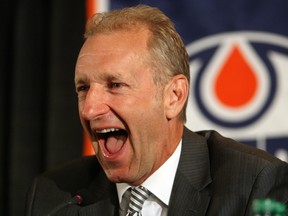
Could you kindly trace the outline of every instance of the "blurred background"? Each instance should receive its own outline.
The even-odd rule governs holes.
[[[284,0],[165,0],[161,1],[145,0],[80,0],[76,1],[60,0],[43,1],[39,0],[1,0],[0,5],[1,11],[0,60],[0,215],[11,216],[24,215],[26,193],[34,178],[45,170],[50,169],[70,160],[93,153],[82,131],[77,110],[77,98],[74,87],[74,68],[78,53],[82,44],[86,19],[94,13],[143,3],[160,8],[175,24],[186,45],[190,57],[191,73],[191,89],[187,113],[188,119],[186,126],[192,130],[215,129],[228,136],[248,144],[265,150],[285,161],[288,161],[288,30],[288,1]]]

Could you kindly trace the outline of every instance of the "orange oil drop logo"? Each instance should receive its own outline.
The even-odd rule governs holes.
[[[223,65],[220,69],[216,78],[214,87],[216,96],[218,97],[218,100],[226,106],[233,108],[237,108],[242,106],[248,103],[252,99],[256,92],[258,86],[257,79],[256,75],[252,68],[246,60],[238,47],[239,46],[234,45],[230,53],[225,61]]]

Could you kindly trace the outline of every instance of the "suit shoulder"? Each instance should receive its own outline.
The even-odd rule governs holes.
[[[81,158],[70,161],[55,168],[47,171],[40,175],[43,177],[51,180],[56,183],[58,187],[64,190],[73,190],[74,186],[78,188],[79,186],[84,187],[82,188],[87,187],[102,169],[98,161],[95,156],[87,156],[85,157],[81,157]]]
[[[209,150],[210,158],[217,157],[217,160],[225,160],[225,158],[233,160],[237,160],[238,159],[242,161],[244,160],[258,161],[258,163],[266,164],[277,163],[282,163],[282,161],[271,154],[263,150],[254,147],[247,144],[245,144],[224,136],[215,131],[211,130],[212,131],[200,131],[196,133],[204,137],[205,137]],[[218,157],[222,155],[224,157]]]
[[[209,186],[214,200],[209,204],[220,211],[219,203],[226,203],[228,199],[232,207],[232,205],[238,206],[239,211],[247,208],[247,203],[255,199],[268,197],[283,202],[287,202],[287,198],[288,192],[287,188],[288,178],[288,164],[282,161],[269,153],[246,144],[240,143],[232,139],[225,137],[214,131],[202,131],[196,133],[206,140],[205,144],[208,148],[209,157],[210,171],[212,182]]]

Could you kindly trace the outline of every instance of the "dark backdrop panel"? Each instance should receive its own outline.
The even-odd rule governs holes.
[[[47,1],[31,0],[12,1],[8,0],[1,1],[1,6],[0,63],[1,78],[0,83],[0,202],[0,215],[8,215],[15,216],[24,215],[25,195],[34,177],[44,171],[67,161],[81,156],[82,150],[82,131],[78,116],[77,105],[77,99],[74,88],[74,67],[78,52],[83,42],[83,36],[85,20],[85,1],[81,0],[76,1],[62,0]]]
[[[10,24],[11,18],[10,1],[7,0],[6,2],[0,1],[0,9],[7,12],[0,13],[0,21],[1,25],[0,36],[0,215],[4,215],[4,209],[6,197],[5,185],[7,185],[8,179],[4,177],[7,175],[7,167],[8,163],[7,159],[8,157],[6,153],[8,148],[9,142],[9,133],[8,135],[9,127],[9,110],[8,106],[10,103],[9,97],[10,87],[9,82],[10,84],[11,74],[8,72],[11,71],[12,65],[12,61],[11,57],[12,53],[10,47],[11,49],[11,35],[7,34],[13,30]]]

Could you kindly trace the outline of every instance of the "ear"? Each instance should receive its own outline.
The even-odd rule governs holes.
[[[166,118],[169,120],[178,116],[182,109],[186,101],[188,96],[189,84],[187,79],[184,75],[180,74],[178,74],[172,78],[166,86],[165,89],[165,104]]]

